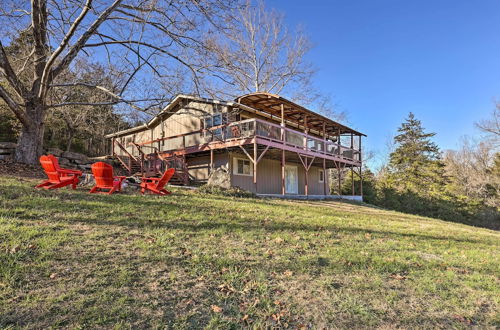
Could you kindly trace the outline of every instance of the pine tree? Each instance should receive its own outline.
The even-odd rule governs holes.
[[[389,183],[396,189],[400,191],[409,191],[417,193],[434,194],[439,194],[443,192],[447,181],[444,172],[444,165],[441,159],[441,154],[439,148],[431,139],[435,134],[426,132],[422,126],[421,121],[415,118],[414,114],[410,112],[408,117],[398,130],[398,134],[394,139],[396,149],[390,155],[389,168]]]

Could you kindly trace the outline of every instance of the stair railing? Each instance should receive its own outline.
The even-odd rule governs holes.
[[[116,157],[129,173],[131,176],[132,172],[132,162],[133,160],[137,162],[138,160],[129,152],[126,149],[118,140],[114,139],[113,140],[113,156]],[[118,153],[115,152],[115,146],[116,146],[122,150],[128,157],[128,161],[123,160]]]

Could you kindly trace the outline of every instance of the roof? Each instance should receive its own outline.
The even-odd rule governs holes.
[[[241,104],[245,105],[274,116],[281,117],[281,107],[283,104],[284,110],[284,114],[285,120],[293,122],[305,128],[307,120],[307,128],[315,130],[319,132],[323,132],[323,122],[325,125],[325,131],[333,135],[338,133],[340,129],[340,134],[351,133],[366,136],[366,135],[339,123],[299,105],[278,95],[264,92],[257,92],[244,95],[237,98],[236,101]]]
[[[351,133],[366,136],[366,135],[303,107],[278,95],[261,92],[256,92],[238,97],[235,102],[218,100],[198,97],[184,94],[179,94],[160,112],[147,123],[128,129],[107,135],[104,137],[109,138],[121,136],[151,128],[164,116],[171,115],[177,111],[176,107],[182,100],[189,100],[213,104],[217,104],[241,108],[245,110],[258,111],[268,114],[275,117],[281,117],[281,106],[283,103],[284,109],[285,120],[300,126],[305,126],[305,119],[307,116],[307,128],[322,132],[324,122],[326,132],[335,135],[340,129],[340,134]]]

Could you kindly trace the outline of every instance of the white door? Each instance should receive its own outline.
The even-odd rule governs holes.
[[[285,193],[288,194],[298,194],[298,168],[295,166],[286,165],[288,166],[285,166]]]

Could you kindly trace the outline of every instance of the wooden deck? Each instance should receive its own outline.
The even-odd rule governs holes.
[[[258,119],[249,119],[225,125],[175,136],[140,143],[139,146],[153,146],[157,143],[164,141],[178,147],[166,150],[157,151],[165,156],[176,155],[185,155],[199,152],[257,144],[272,148],[293,152],[304,156],[325,159],[351,166],[361,166],[361,153],[359,148],[355,148],[353,138],[351,138],[352,147],[343,145],[269,122]]]

